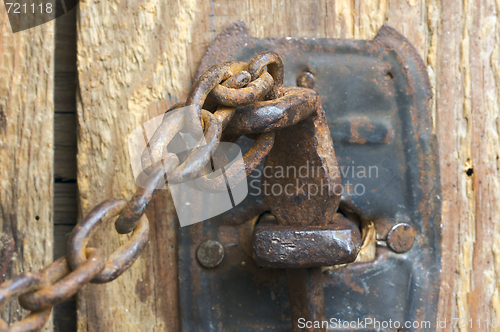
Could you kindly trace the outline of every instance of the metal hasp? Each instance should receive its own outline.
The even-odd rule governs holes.
[[[404,327],[405,331],[434,331],[435,326],[441,271],[440,187],[436,138],[433,133],[429,106],[431,91],[424,63],[412,45],[392,27],[384,26],[372,41],[351,40],[288,38],[253,38],[243,22],[237,22],[217,37],[202,60],[198,73],[202,73],[212,64],[232,60],[247,61],[259,52],[270,50],[282,55],[285,67],[285,85],[311,86],[319,93],[340,169],[343,189],[339,212],[349,219],[364,225],[373,221],[377,243],[375,259],[322,270],[315,268],[290,270],[290,263],[304,268],[314,260],[314,266],[333,263],[322,259],[335,252],[342,256],[341,247],[335,237],[329,245],[311,246],[300,237],[301,225],[293,225],[299,233],[293,233],[266,217],[257,224],[260,214],[271,210],[264,199],[261,181],[264,165],[260,165],[248,178],[249,193],[246,199],[230,211],[204,222],[181,228],[179,234],[179,272],[182,331],[274,331],[290,331],[292,311],[289,302],[287,282],[292,278],[303,280],[321,279],[323,286],[321,290],[311,283],[306,295],[323,290],[325,308],[324,319],[329,322],[328,331],[398,331],[393,322],[429,322],[430,326]],[[223,246],[224,257],[218,266],[211,268],[204,267],[197,259],[197,248],[207,240],[217,241]],[[274,235],[281,237],[286,245],[309,247],[309,254],[292,254],[273,256],[274,250],[283,250],[282,243],[255,253],[251,242]],[[253,141],[247,138],[237,142],[244,149],[250,147]],[[325,241],[326,232],[309,235],[317,241]],[[291,145],[282,154],[293,157],[295,151]],[[292,219],[295,212],[291,209],[280,213]],[[281,268],[261,268],[255,259],[262,265]],[[294,127],[288,129],[292,140]],[[382,323],[392,321],[391,328]],[[279,211],[272,212],[279,219]],[[280,257],[286,259],[278,263]]]
[[[258,266],[270,268],[305,268],[329,266],[350,263],[355,260],[360,249],[360,230],[354,223],[340,214],[336,214],[333,218],[323,225],[291,226],[278,225],[274,216],[266,212],[259,220],[254,232],[253,245],[253,256]]]

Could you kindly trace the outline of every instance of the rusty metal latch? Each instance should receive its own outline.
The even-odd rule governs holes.
[[[328,331],[347,330],[339,322],[353,322],[369,318],[373,321],[435,321],[441,267],[440,194],[436,140],[430,121],[429,103],[431,92],[424,64],[412,45],[394,29],[385,25],[373,41],[293,38],[252,38],[243,22],[238,22],[219,35],[202,59],[198,76],[213,64],[231,60],[246,61],[263,51],[274,51],[284,59],[284,85],[314,88],[321,98],[314,116],[303,116],[290,127],[291,118],[283,119],[288,125],[280,127],[270,106],[267,110],[275,131],[274,144],[265,161],[253,170],[248,177],[249,194],[244,201],[231,210],[208,221],[179,229],[179,264],[182,325],[184,331],[289,331],[292,323],[294,331],[326,331],[325,327],[316,329],[299,326],[298,321],[328,321]],[[251,135],[257,127],[266,128],[270,125],[251,118],[256,112],[241,110],[226,129],[241,134],[251,122]],[[368,326],[358,328],[351,325],[347,331],[393,331],[388,328]],[[299,175],[287,173],[287,168],[302,169],[318,171],[304,178]],[[237,142],[244,150],[251,146],[252,140],[243,137]],[[297,191],[308,186],[326,189],[311,196],[311,191]],[[333,142],[336,151],[330,150],[328,141]]]

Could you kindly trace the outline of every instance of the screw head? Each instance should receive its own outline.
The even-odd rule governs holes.
[[[297,86],[306,88],[313,89],[315,84],[315,78],[313,74],[311,72],[307,71],[305,72],[304,72],[297,77]]]
[[[198,262],[203,266],[207,268],[215,268],[221,263],[224,258],[224,249],[222,245],[217,241],[211,240],[207,240],[199,245],[196,253]]]
[[[401,223],[394,226],[390,231],[388,235],[387,240],[389,246],[394,252],[399,253],[403,253],[409,250],[413,244],[416,234],[416,232],[413,227],[405,223]]]

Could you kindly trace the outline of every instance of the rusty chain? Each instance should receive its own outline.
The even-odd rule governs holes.
[[[273,52],[262,52],[246,63],[235,61],[218,64],[211,67],[194,82],[185,103],[174,105],[168,110],[142,156],[142,163],[147,179],[129,201],[113,198],[100,203],[74,227],[67,244],[67,255],[58,259],[39,272],[26,272],[0,284],[0,310],[17,297],[22,308],[32,312],[26,318],[10,326],[0,317],[0,332],[39,331],[49,319],[52,307],[67,300],[88,283],[104,283],[111,282],[125,272],[137,259],[147,244],[149,231],[149,223],[145,215],[145,211],[156,190],[167,183],[183,183],[196,178],[196,185],[203,190],[221,191],[226,189],[226,183],[214,181],[206,175],[206,166],[214,159],[218,159],[214,164],[224,165],[223,151],[218,151],[219,142],[234,142],[244,134],[256,140],[243,157],[245,168],[244,175],[239,169],[231,167],[225,171],[228,183],[232,186],[249,175],[272,149],[276,130],[293,125],[318,110],[319,98],[315,90],[299,87],[283,87],[284,68],[281,57]],[[128,241],[107,258],[100,249],[88,247],[89,240],[102,223],[113,221],[116,217],[115,226],[119,234],[133,233]],[[185,125],[193,136],[201,140],[188,155],[182,158],[175,154],[165,153],[166,147],[179,133]],[[190,107],[185,116],[181,113],[174,114],[170,112],[181,107]],[[201,123],[203,130],[203,138],[193,129]]]

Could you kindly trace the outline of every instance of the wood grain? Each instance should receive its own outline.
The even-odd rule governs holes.
[[[25,271],[37,271],[52,261],[53,229],[52,225],[53,163],[53,133],[54,25],[53,21],[34,28],[13,34],[11,30],[3,0],[0,4],[0,182],[0,227],[3,232],[15,240],[15,253],[7,278]],[[27,312],[21,310],[17,303],[12,303],[2,313],[2,317],[11,322],[26,316]],[[53,331],[51,322],[42,331]]]
[[[500,35],[500,1],[469,1],[433,0],[267,1],[191,0],[182,2],[145,0],[136,2],[122,1],[107,2],[87,0],[80,2],[78,52],[78,65],[80,93],[78,120],[80,126],[78,164],[80,201],[84,212],[103,199],[113,196],[130,197],[135,188],[127,154],[127,135],[138,125],[161,110],[148,108],[151,103],[164,99],[183,100],[201,57],[213,38],[235,21],[243,19],[255,37],[318,37],[372,39],[383,23],[388,22],[412,42],[426,63],[435,95],[431,102],[433,130],[437,133],[439,141],[443,211],[443,274],[438,314],[440,320],[447,319],[447,326],[439,331],[456,331],[451,322],[452,318],[474,319],[473,329],[468,325],[460,331],[500,331],[484,325],[478,326],[476,320],[500,318],[500,213],[499,161]],[[179,331],[178,323],[170,324],[168,320],[176,313],[175,282],[159,290],[163,276],[156,271],[160,268],[176,269],[175,254],[168,246],[175,246],[175,227],[171,226],[175,217],[172,204],[167,201],[155,203],[155,211],[163,216],[150,222],[162,225],[162,234],[173,239],[168,245],[152,238],[148,251],[127,275],[109,286],[91,286],[81,295],[79,331],[115,331],[158,330]],[[94,244],[110,249],[118,246],[118,235],[108,236],[99,233]],[[164,254],[166,260],[162,267],[154,261]],[[142,288],[139,297],[133,293],[137,287]],[[149,289],[139,286],[146,279]]]

